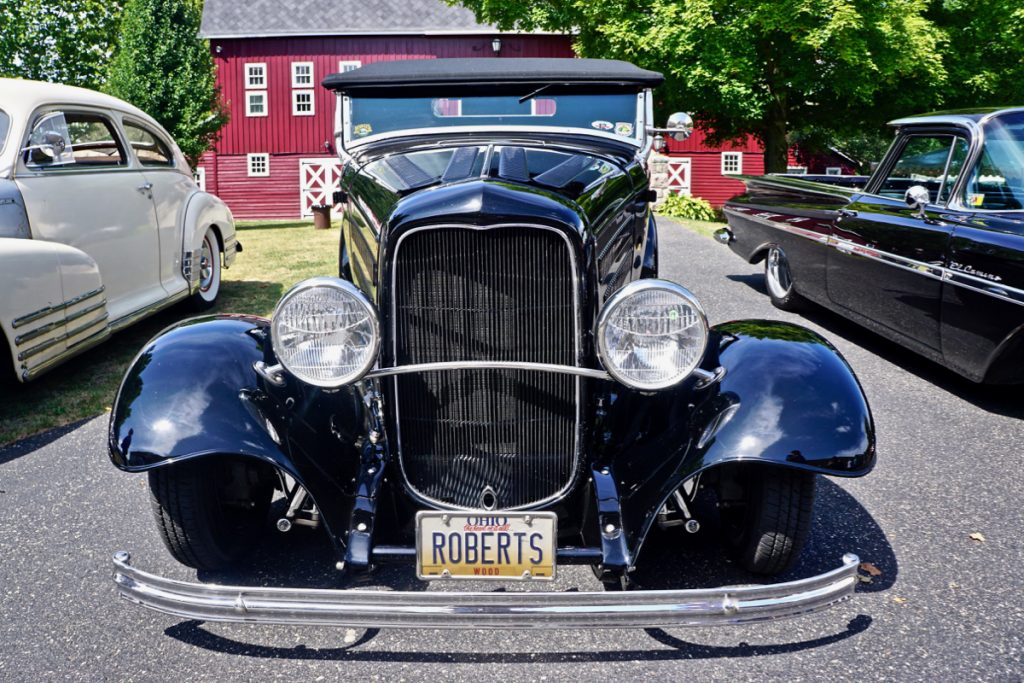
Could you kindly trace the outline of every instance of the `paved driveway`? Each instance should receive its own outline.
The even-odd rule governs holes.
[[[114,550],[130,549],[140,566],[188,580],[196,576],[173,562],[161,545],[149,514],[145,477],[118,473],[105,456],[105,416],[0,450],[0,680],[322,680],[450,680],[679,679],[962,680],[1020,680],[1024,672],[1024,466],[1021,392],[982,390],[824,311],[803,318],[773,310],[763,292],[759,268],[744,264],[723,246],[662,220],[663,274],[690,287],[703,302],[713,322],[754,317],[792,319],[822,332],[839,347],[857,371],[872,404],[878,427],[879,465],[866,479],[821,481],[813,538],[790,578],[835,567],[844,551],[855,551],[881,571],[853,600],[828,612],[796,620],[738,628],[571,632],[486,632],[384,631],[224,625],[185,621],[140,610],[114,597],[108,558]],[[647,556],[638,578],[647,587],[706,586],[750,580],[726,567],[713,538],[665,539],[664,549]],[[257,551],[256,568],[244,574],[201,576],[210,581],[321,585],[331,573],[332,558],[320,537],[290,534]],[[596,587],[588,569],[570,567],[559,580],[566,586]],[[380,578],[394,587],[410,587],[408,576],[388,569]],[[984,542],[968,537],[979,531]]]

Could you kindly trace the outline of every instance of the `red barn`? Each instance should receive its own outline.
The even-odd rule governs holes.
[[[667,146],[663,153],[671,157],[668,166],[669,179],[668,190],[703,198],[716,207],[722,206],[726,200],[744,191],[744,184],[730,175],[760,175],[764,173],[764,154],[760,145],[751,135],[741,142],[727,142],[717,146],[710,146],[706,140],[706,133],[699,128],[695,128],[692,135],[686,141],[677,141],[670,138],[666,139]]]
[[[671,158],[668,163],[668,189],[673,192],[686,194],[705,199],[713,206],[720,207],[730,198],[745,191],[743,183],[730,175],[762,175],[765,171],[763,146],[751,135],[739,142],[727,142],[714,147],[707,143],[705,132],[697,127],[689,139],[679,142],[667,137],[664,153]],[[857,173],[857,162],[835,149],[813,153],[793,147],[788,152],[787,173],[821,175],[853,175]]]
[[[442,0],[393,0],[310,2],[303,0],[205,0],[201,36],[209,40],[218,71],[217,80],[231,116],[214,149],[204,155],[195,172],[207,189],[226,201],[237,218],[293,218],[309,215],[314,204],[327,204],[337,182],[339,165],[333,145],[335,102],[333,94],[318,85],[326,75],[381,60],[452,57],[574,57],[570,36],[538,33],[502,33],[493,27],[479,24],[470,10],[446,5]]]

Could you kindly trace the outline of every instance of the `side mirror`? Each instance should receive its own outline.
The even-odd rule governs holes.
[[[915,210],[917,216],[923,218],[925,214],[925,206],[930,203],[930,195],[928,190],[924,186],[918,185],[914,185],[907,189],[905,193],[905,201],[908,207]]]
[[[669,116],[666,127],[667,131],[671,134],[674,140],[679,141],[684,141],[692,134],[693,128],[693,122],[692,118],[689,114],[682,112],[676,112]]]

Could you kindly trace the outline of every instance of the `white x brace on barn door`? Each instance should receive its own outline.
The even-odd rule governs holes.
[[[674,193],[691,196],[691,158],[671,158],[668,163],[668,179],[667,188]]]
[[[338,189],[341,169],[340,161],[333,158],[300,159],[300,190],[301,216],[307,217],[312,215],[312,207],[316,205],[333,205],[333,193]]]

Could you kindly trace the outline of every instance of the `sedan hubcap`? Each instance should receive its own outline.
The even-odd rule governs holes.
[[[208,240],[204,240],[201,253],[200,266],[200,276],[201,274],[200,289],[206,292],[211,286],[213,278],[213,273],[212,252]]]
[[[767,284],[772,294],[777,298],[785,298],[789,293],[792,285],[791,278],[787,262],[784,255],[780,250],[774,248],[768,253],[766,270],[767,276]]]

